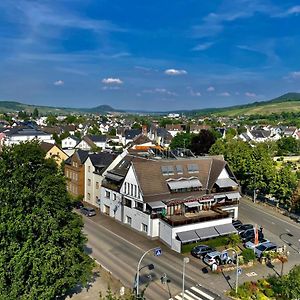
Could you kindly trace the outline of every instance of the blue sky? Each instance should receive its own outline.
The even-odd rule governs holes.
[[[33,104],[73,107],[91,107],[103,104],[108,104],[116,108],[154,110],[187,109],[228,106],[270,99],[290,91],[300,91],[300,6],[297,0],[212,0],[208,1],[190,0],[159,1],[123,0],[45,0],[41,1],[11,0],[0,0],[0,100],[13,100]]]

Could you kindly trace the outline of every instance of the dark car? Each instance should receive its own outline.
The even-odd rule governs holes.
[[[77,201],[78,202],[75,202],[74,206],[76,209],[80,209],[85,206],[83,204],[81,201]]]
[[[241,234],[245,231],[251,229],[255,228],[254,227],[252,224],[245,224],[241,226],[237,229],[239,234]]]
[[[199,246],[195,246],[191,251],[191,253],[194,257],[201,258],[202,258],[207,254],[211,252],[215,251],[215,249],[209,246],[205,245],[197,245]]]
[[[233,226],[237,229],[243,225],[243,223],[239,220],[233,220],[232,223]]]
[[[82,214],[83,214],[89,217],[97,215],[96,214],[96,212],[94,208],[84,207],[83,206],[80,210]]]
[[[252,228],[253,229],[249,229],[241,233],[240,236],[241,238],[243,243],[245,243],[254,239],[255,237],[255,230]],[[264,236],[261,230],[258,230],[258,239],[259,241],[263,239],[264,237]]]

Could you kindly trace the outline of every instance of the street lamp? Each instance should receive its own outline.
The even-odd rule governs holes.
[[[189,264],[189,257],[184,257],[183,260],[183,272],[182,279],[183,277],[182,288],[182,299],[184,299],[185,289],[185,266],[188,262]]]
[[[239,268],[239,261],[238,252],[233,248],[228,248],[227,251],[230,250],[231,250],[235,253],[236,257],[236,279],[235,290],[236,295],[237,293],[238,288],[238,284]]]
[[[146,251],[142,256],[139,261],[137,266],[137,270],[136,275],[137,273],[136,288],[136,296],[138,299],[139,295],[139,276],[140,278],[139,274],[140,270],[141,270],[140,265],[143,259],[150,251],[154,251],[154,252],[156,256],[160,256],[161,254],[161,249],[156,247],[154,248],[152,248]],[[154,268],[153,264],[148,265],[153,267],[152,269]]]

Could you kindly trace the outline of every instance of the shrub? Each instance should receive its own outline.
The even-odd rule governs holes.
[[[245,263],[249,263],[248,262],[253,260],[255,259],[255,255],[253,249],[245,249],[243,250],[241,256],[242,254]]]
[[[230,238],[222,236],[224,237],[219,237],[205,241],[198,242],[194,243],[186,244],[182,246],[182,253],[187,253],[191,251],[195,246],[202,244],[215,248],[217,247],[224,246],[228,245],[229,241],[229,239]]]

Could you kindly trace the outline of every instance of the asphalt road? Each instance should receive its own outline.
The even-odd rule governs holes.
[[[247,199],[241,199],[239,207],[239,219],[245,223],[259,224],[257,226],[262,226],[265,237],[280,246],[286,245],[287,249],[290,253],[289,260],[289,266],[300,262],[300,257],[299,250],[300,245],[299,241],[300,237],[300,224],[298,224],[289,218],[280,214],[273,209],[269,207],[264,206],[261,204],[255,204]]]
[[[115,276],[119,279],[127,286],[133,286],[134,279],[136,272],[137,264],[140,258],[149,247],[145,249],[136,245],[125,239],[115,234],[100,224],[91,219],[84,217],[84,231],[88,237],[87,251],[104,267],[108,269]],[[168,299],[180,292],[182,288],[182,256],[177,254],[163,246],[162,245],[163,255],[155,258],[152,251],[143,259],[141,266],[153,263],[156,268],[150,272],[147,268],[143,268],[140,279],[141,283],[140,292],[149,284],[145,291],[146,298],[150,300]],[[203,285],[203,281],[211,276],[215,276],[214,274],[210,275],[202,274],[199,264],[194,264],[192,259],[186,266],[185,287],[188,288],[199,283]],[[165,273],[170,281],[168,284],[162,284],[160,278]],[[213,284],[211,279],[206,286],[211,290],[210,283]],[[152,281],[147,277],[151,273]]]

